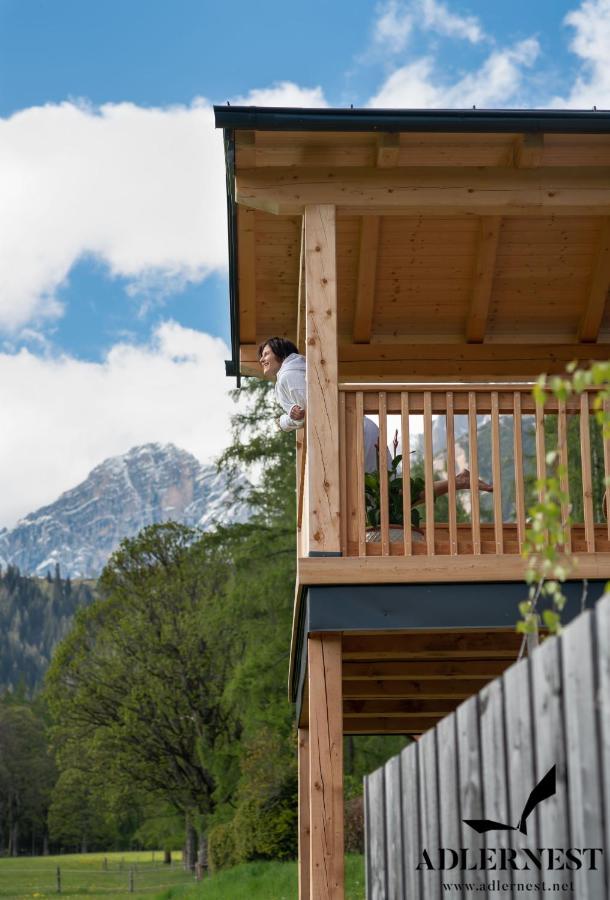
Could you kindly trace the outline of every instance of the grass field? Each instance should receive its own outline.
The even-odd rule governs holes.
[[[66,855],[55,857],[0,859],[0,898],[56,898],[56,869],[59,864],[61,872],[62,896],[74,898],[112,898],[125,897],[161,900],[273,900],[297,900],[297,863],[258,862],[240,865],[195,883],[192,876],[182,869],[180,854],[174,854],[174,863],[171,867],[160,864],[161,854],[156,852],[153,864],[151,851],[137,853],[121,853]],[[362,856],[347,856],[346,861],[346,900],[364,900],[364,865]],[[129,870],[134,872],[134,892],[129,894]]]
[[[60,866],[62,896],[73,898],[109,898],[126,896],[151,899],[171,888],[179,886],[192,886],[194,877],[182,869],[181,854],[174,852],[172,866],[162,865],[162,853],[156,851],[154,863],[151,851],[140,852],[81,854],[41,857],[0,858],[0,898],[36,898],[57,897],[56,870]],[[129,870],[133,871],[133,893],[129,894]]]

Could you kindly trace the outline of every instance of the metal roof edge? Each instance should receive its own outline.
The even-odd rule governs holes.
[[[531,110],[483,110],[473,109],[463,110],[318,108],[269,107],[214,105],[215,127],[227,129],[270,131],[342,131],[349,132],[368,131],[391,132],[481,132],[610,133],[610,110],[555,110],[551,109]]]

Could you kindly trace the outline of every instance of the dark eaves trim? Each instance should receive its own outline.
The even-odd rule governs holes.
[[[237,215],[234,190],[235,180],[235,147],[234,130],[225,128],[224,136],[226,175],[228,238],[229,270],[229,286],[231,345],[232,358],[225,361],[225,369],[227,377],[236,377],[238,389],[240,385],[239,350],[240,346],[239,319],[238,270]]]
[[[610,133],[610,110],[438,110],[328,109],[310,109],[234,106],[214,106],[216,128],[267,131],[406,132],[476,132],[499,133],[505,132],[588,133]]]

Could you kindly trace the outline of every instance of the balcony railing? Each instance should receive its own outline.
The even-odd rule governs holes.
[[[610,473],[610,447],[592,413],[592,391],[563,403],[550,396],[543,409],[535,405],[529,386],[408,386],[341,385],[339,390],[341,533],[341,552],[346,557],[403,556],[520,555],[525,538],[529,507],[537,498],[536,482],[550,474],[556,464],[566,471],[559,478],[569,500],[561,509],[566,534],[566,549],[581,553],[609,552],[610,527],[605,517],[605,479]],[[370,417],[378,428],[381,465],[386,466],[385,447],[391,455],[407,448],[392,478],[400,479],[402,490],[401,527],[390,521],[389,478],[379,477],[379,528],[369,528],[365,498],[364,416]],[[423,497],[411,497],[411,476],[417,473],[424,482]],[[472,489],[459,491],[458,470],[470,470]],[[475,487],[480,477],[493,484],[493,493],[483,494]],[[411,507],[417,506],[422,519],[418,528],[411,525]],[[559,447],[557,461],[547,462],[547,451]],[[448,499],[441,501],[435,497],[435,489]]]

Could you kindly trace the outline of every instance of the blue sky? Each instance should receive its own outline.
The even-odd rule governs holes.
[[[515,0],[508,2],[405,0],[294,3],[276,2],[216,4],[198,0],[0,0],[0,231],[0,402],[12,427],[10,439],[0,443],[0,472],[18,472],[0,490],[0,528],[71,486],[102,458],[148,440],[172,440],[208,460],[225,442],[230,405],[221,366],[229,336],[221,136],[213,131],[210,106],[218,102],[309,105],[493,107],[537,106],[610,107],[610,0]],[[46,456],[31,451],[31,436],[44,428]],[[158,401],[166,393],[175,400],[169,409]]]

